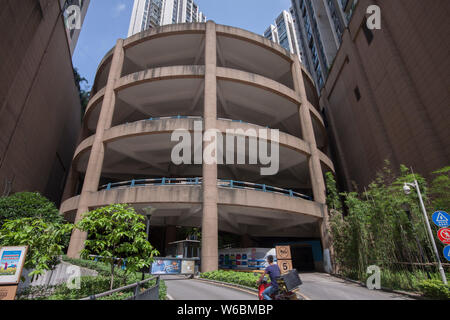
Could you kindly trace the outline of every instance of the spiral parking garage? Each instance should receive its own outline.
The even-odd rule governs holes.
[[[276,44],[255,34],[209,21],[208,23],[170,25],[146,31],[124,40],[120,39],[115,47],[103,59],[98,69],[91,98],[84,117],[82,139],[75,153],[61,211],[69,220],[76,221],[88,210],[113,203],[127,203],[143,214],[152,207],[151,226],[166,228],[172,236],[174,227],[202,227],[202,271],[215,270],[218,266],[218,232],[229,232],[251,240],[253,246],[270,246],[287,240],[303,248],[314,241],[314,257],[317,257],[317,242],[325,252],[329,249],[327,237],[327,220],[323,171],[334,170],[332,163],[326,154],[327,142],[324,124],[318,109],[318,101],[311,78],[301,65],[299,59]],[[194,133],[196,121],[201,121],[204,131],[214,129],[223,133],[231,129],[239,129],[243,132],[268,128],[279,130],[279,171],[274,176],[260,176],[261,165],[239,164],[187,164],[175,165],[171,160],[171,152],[177,142],[171,141],[171,133],[181,128]],[[82,248],[87,235],[75,231],[72,236],[68,254],[75,257]],[[207,148],[204,143],[193,148]],[[237,158],[241,151],[232,151]],[[315,263],[317,269],[324,268],[320,264]],[[323,261],[321,256],[315,262]]]

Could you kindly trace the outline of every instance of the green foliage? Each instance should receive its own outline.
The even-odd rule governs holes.
[[[341,203],[337,189],[336,182],[334,176],[332,172],[328,172],[324,175],[326,176],[327,206],[331,209],[337,210],[341,210],[342,206]]]
[[[21,246],[26,245],[29,247],[24,267],[28,269],[35,269],[28,275],[32,276],[44,274],[48,270],[52,270],[58,263],[58,257],[63,254],[63,250],[65,246],[65,242],[73,227],[71,224],[58,224],[47,222],[42,219],[28,218],[21,218],[23,219],[9,220],[5,221],[0,231],[0,245],[5,246]]]
[[[258,288],[257,284],[258,278],[259,280],[260,275],[256,275],[253,273],[242,272],[230,271],[219,270],[217,271],[209,272],[205,272],[200,274],[200,278],[224,282],[229,283],[237,284],[253,288]]]
[[[433,206],[435,210],[442,210],[448,212],[450,209],[450,165],[432,173],[436,176],[431,184],[430,193],[432,194],[433,202]]]
[[[6,220],[13,220],[23,218],[34,218],[41,219],[47,222],[58,223],[63,223],[64,220],[53,203],[38,193],[28,192],[22,192],[6,197],[0,197],[0,228]]]
[[[83,117],[90,98],[90,91],[87,91],[81,88],[81,85],[84,81],[87,85],[89,83],[88,82],[86,78],[80,76],[77,69],[75,68],[73,69],[74,73],[75,83],[79,92],[80,104],[81,102],[82,110],[82,119]]]
[[[405,166],[401,166],[399,176],[394,175],[388,162],[376,178],[362,194],[354,192],[342,193],[348,214],[344,217],[340,212],[333,211],[330,215],[330,225],[333,245],[338,272],[345,276],[363,281],[367,278],[366,270],[369,265],[378,265],[382,271],[382,285],[400,289],[418,289],[418,282],[436,269],[425,266],[435,261],[426,230],[424,226],[424,217],[419,205],[418,195],[415,191],[406,196],[402,189],[405,182],[418,181],[426,206],[431,204],[430,193],[424,178],[419,175],[411,173]],[[332,207],[336,196],[332,188],[329,188],[329,206]],[[327,176],[327,183],[332,184],[331,176]]]
[[[81,289],[68,289],[65,283],[55,286],[43,286],[29,287],[21,292],[19,298],[23,300],[27,299],[31,296],[38,300],[76,300],[96,294],[102,293],[110,290],[110,266],[107,264],[90,260],[75,259],[71,259],[66,256],[62,256],[63,261],[82,267],[97,271],[99,275],[95,277],[89,276],[81,277]],[[137,272],[135,273],[128,273],[118,268],[114,270],[116,277],[125,281],[114,282],[114,289],[120,287],[138,282],[142,280],[142,274]],[[98,300],[123,300],[133,295],[134,289],[130,289],[105,297]],[[159,296],[159,300],[165,300],[167,292],[167,288],[164,281],[160,279]],[[142,287],[149,288],[155,285],[155,280],[151,280]],[[148,273],[145,278],[152,277]]]
[[[133,208],[123,204],[113,204],[84,214],[82,219],[75,227],[89,234],[89,239],[85,241],[85,247],[81,253],[81,257],[88,259],[90,255],[102,256],[101,261],[108,263],[111,268],[111,287],[113,287],[114,277],[114,269],[116,265],[120,265],[125,259],[126,263],[126,272],[135,272],[143,268],[150,266],[153,261],[153,256],[160,253],[147,241],[146,226],[143,222],[144,217],[136,213]]]
[[[441,280],[437,280],[435,279],[433,280],[425,280],[420,283],[420,287],[425,296],[435,299],[449,300],[450,298],[450,288],[449,286],[444,284]]]

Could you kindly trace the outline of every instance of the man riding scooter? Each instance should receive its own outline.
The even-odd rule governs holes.
[[[265,271],[261,276],[258,282],[259,284],[263,280],[266,274],[269,275],[271,281],[271,285],[266,288],[262,293],[264,300],[272,300],[271,295],[275,294],[278,290],[278,286],[277,279],[281,274],[281,272],[277,264],[274,264],[273,261],[274,259],[272,255],[267,256],[267,261],[269,265],[270,266],[266,267]]]

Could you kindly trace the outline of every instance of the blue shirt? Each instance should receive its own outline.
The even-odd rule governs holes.
[[[271,283],[273,287],[278,289],[278,284],[276,280],[280,275],[281,273],[279,268],[277,264],[271,264],[273,265],[269,265],[265,270],[266,273],[269,274],[270,280],[271,278]]]

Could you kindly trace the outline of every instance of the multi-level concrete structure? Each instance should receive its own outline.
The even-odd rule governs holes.
[[[129,28],[128,37],[151,28],[170,24],[196,22],[206,22],[206,17],[199,9],[197,4],[192,0],[134,0],[133,10]]]
[[[56,203],[60,201],[80,129],[81,107],[78,93],[74,79],[70,48],[68,42],[60,1],[0,1],[2,40],[0,51],[0,196],[22,191],[38,191]]]
[[[321,253],[315,262],[318,269],[329,269],[329,251],[323,170],[334,170],[332,162],[323,151],[327,146],[324,124],[318,109],[318,100],[312,79],[298,58],[270,40],[243,30],[209,22],[205,23],[176,24],[150,29],[124,40],[120,39],[100,63],[90,101],[84,119],[82,141],[75,152],[71,177],[66,188],[66,200],[61,207],[61,212],[71,221],[76,221],[88,210],[113,203],[127,203],[143,214],[151,212],[151,226],[165,226],[170,231],[176,226],[202,226],[202,271],[218,269],[218,230],[225,231],[248,237],[292,237],[321,240],[325,255],[325,265]],[[196,121],[200,121],[200,133],[213,128],[225,133],[227,129],[263,129],[267,127],[279,129],[280,171],[274,176],[260,176],[260,165],[174,164],[171,159],[171,152],[176,142],[171,141],[171,133],[177,129],[195,130]],[[68,254],[74,258],[82,248],[87,235],[76,230],[72,236]],[[246,138],[246,132],[236,133],[236,137]],[[201,142],[192,148],[202,148]]]
[[[295,24],[290,13],[284,10],[277,18],[275,21],[275,25],[270,25],[268,29],[264,32],[264,37],[275,42],[279,44],[288,51],[293,54],[299,55],[301,60],[301,54],[298,43]]]
[[[396,171],[402,164],[431,179],[431,172],[450,164],[450,132],[449,83],[450,63],[448,56],[448,46],[441,36],[448,31],[448,12],[450,12],[450,2],[443,0],[430,2],[402,0],[390,1],[379,1],[359,0],[348,28],[343,33],[341,46],[321,96],[321,102],[330,130],[332,145],[336,151],[335,163],[347,190],[352,190],[355,182],[360,191],[376,178],[376,172],[384,167],[384,159],[389,160]],[[381,10],[381,30],[369,30],[366,25],[366,11],[369,5],[378,4]]]
[[[71,19],[79,25],[74,28],[69,28],[66,22],[66,31],[70,49],[72,56],[73,54],[81,31],[81,27],[83,24],[90,2],[90,0],[59,0],[62,10],[65,19]],[[71,6],[75,6],[79,8],[73,11],[69,9]]]
[[[359,0],[321,0],[317,1],[307,0],[292,0],[292,6],[290,10],[295,22],[297,29],[298,41],[302,57],[302,61],[315,80],[317,89],[320,91],[324,84],[328,76],[328,71],[333,62],[342,40],[342,35],[351,17],[354,7]]]

